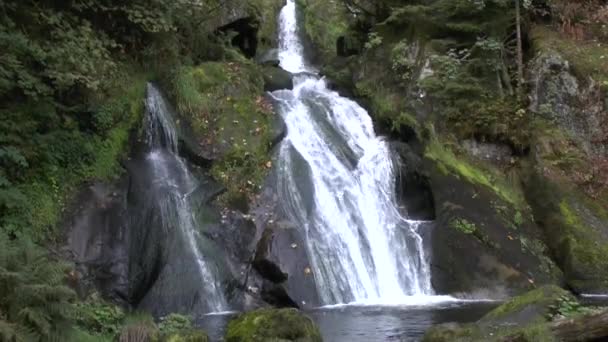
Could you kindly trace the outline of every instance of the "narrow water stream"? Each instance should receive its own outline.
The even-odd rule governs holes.
[[[146,207],[142,216],[153,216],[157,218],[156,224],[159,224],[164,231],[169,232],[168,236],[175,240],[174,247],[186,249],[184,253],[188,258],[180,262],[184,265],[193,264],[189,269],[193,269],[196,275],[189,277],[199,284],[202,301],[206,307],[205,312],[220,312],[228,310],[228,305],[218,279],[217,272],[213,264],[208,261],[199,249],[197,236],[199,229],[192,203],[191,195],[199,185],[186,164],[178,154],[177,133],[170,107],[160,92],[153,85],[149,84],[147,90],[146,109],[147,113],[145,129],[146,142],[148,149],[146,157],[147,168],[151,173],[148,189],[149,193],[149,203]]]

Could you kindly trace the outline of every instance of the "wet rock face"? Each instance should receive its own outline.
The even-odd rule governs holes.
[[[512,293],[519,293],[538,284],[560,282],[560,273],[548,256],[541,231],[534,223],[529,213],[515,207],[503,199],[487,187],[467,181],[464,177],[450,172],[432,160],[425,159],[423,163],[436,204],[436,220],[431,239],[432,251],[432,282],[435,290],[439,293],[475,293],[479,291],[490,291],[484,297],[499,298]]]
[[[588,154],[595,155],[605,155],[608,151],[606,144],[598,143],[605,135],[604,126],[608,119],[608,113],[606,99],[606,95],[601,92],[600,85],[590,79],[586,80],[579,80],[574,74],[568,61],[564,59],[556,52],[545,52],[536,58],[532,63],[530,82],[533,86],[531,94],[531,111],[557,124],[559,128],[572,135]]]
[[[278,67],[268,66],[263,68],[264,78],[264,90],[271,92],[277,90],[287,89],[289,90],[293,89],[293,75],[286,71]]]
[[[128,304],[129,300],[129,277],[128,256],[129,236],[127,230],[128,218],[126,206],[126,189],[129,181],[125,178],[115,184],[111,185],[100,183],[94,183],[87,186],[77,195],[73,207],[68,210],[68,219],[65,223],[68,230],[67,248],[69,255],[68,259],[73,260],[79,276],[78,291],[80,295],[85,295],[96,288],[105,297],[119,303]]]
[[[419,171],[422,169],[422,159],[412,151],[412,149],[406,144],[392,141],[391,146],[398,159],[397,164],[399,168],[396,185],[397,189],[398,199],[408,218],[414,220],[425,220],[429,221],[436,219],[435,206],[435,202],[428,178]]]

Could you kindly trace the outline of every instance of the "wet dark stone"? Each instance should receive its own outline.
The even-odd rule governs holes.
[[[126,204],[126,194],[124,190],[128,185],[128,178],[125,177],[115,184],[94,183],[88,185],[82,189],[68,210],[64,224],[68,231],[67,248],[69,254],[68,259],[73,260],[79,275],[79,280],[76,285],[78,294],[85,296],[93,290],[97,290],[105,297],[111,300],[128,306],[129,301],[128,256],[129,236],[127,230],[128,218]]]
[[[390,145],[398,159],[398,171],[396,184],[396,188],[399,201],[405,208],[408,218],[415,220],[435,220],[435,202],[428,178],[420,172],[422,169],[422,161],[420,157],[413,152],[407,144],[394,142]]]

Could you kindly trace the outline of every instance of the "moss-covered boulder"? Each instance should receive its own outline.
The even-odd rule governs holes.
[[[493,297],[506,293],[516,294],[541,284],[561,282],[561,273],[549,256],[549,252],[543,240],[542,230],[534,223],[532,212],[526,202],[516,173],[506,176],[502,170],[480,161],[471,159],[465,152],[436,139],[426,147],[423,164],[433,194],[436,211],[436,224],[431,238],[433,247],[432,258],[433,286],[440,293],[475,292],[479,290],[492,292],[480,295]]]
[[[264,309],[242,314],[230,322],[228,326],[225,340],[228,342],[261,342],[275,341],[322,342],[321,334],[312,319],[295,309]]]
[[[550,174],[551,168],[537,168],[534,174],[526,181],[527,195],[534,210],[535,217],[541,224],[544,230],[547,243],[558,264],[563,271],[568,285],[579,293],[603,293],[608,290],[608,233],[608,212],[605,206],[605,202],[600,198],[594,199],[590,198],[577,187],[562,177],[558,177]]]
[[[259,190],[268,169],[272,166],[269,153],[274,139],[279,134],[274,130],[282,126],[275,124],[280,118],[274,113],[272,105],[264,95],[264,76],[262,67],[251,62],[212,62],[204,63],[197,67],[185,68],[179,71],[174,79],[171,92],[180,115],[181,145],[187,145],[191,153],[208,160],[213,160],[212,175],[229,189],[226,198],[231,202],[246,202],[247,197]]]
[[[506,302],[487,314],[475,323],[462,325],[450,323],[435,326],[428,330],[423,338],[423,342],[484,341],[502,341],[509,336],[518,336],[523,341],[554,341],[547,323],[553,319],[554,313],[562,302],[571,302],[576,301],[570,293],[556,286],[545,286],[516,297]]]

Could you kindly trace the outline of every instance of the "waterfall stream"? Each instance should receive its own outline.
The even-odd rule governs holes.
[[[387,142],[375,135],[372,121],[367,112],[356,103],[330,90],[325,82],[306,61],[303,45],[298,33],[296,5],[294,0],[288,0],[280,15],[280,66],[295,75],[293,91],[282,90],[271,93],[288,128],[288,134],[280,147],[279,166],[279,196],[289,216],[305,233],[312,271],[323,303],[327,305],[343,303],[392,304],[411,302],[413,298],[425,298],[434,294],[430,280],[429,256],[425,252],[419,231],[424,224],[403,217],[398,208],[395,185],[395,164]]]
[[[159,222],[155,222],[173,238],[178,240],[177,246],[186,250],[184,254],[193,260],[183,260],[183,263],[195,262],[193,268],[197,270],[202,295],[208,312],[220,312],[228,310],[228,306],[213,265],[207,262],[201,252],[197,243],[199,229],[193,208],[191,195],[199,186],[198,181],[194,178],[185,162],[178,155],[177,133],[171,110],[163,96],[153,85],[149,84],[147,89],[145,134],[148,151],[146,157],[146,164],[151,173],[151,178],[148,191],[150,191],[148,210],[153,211]]]

